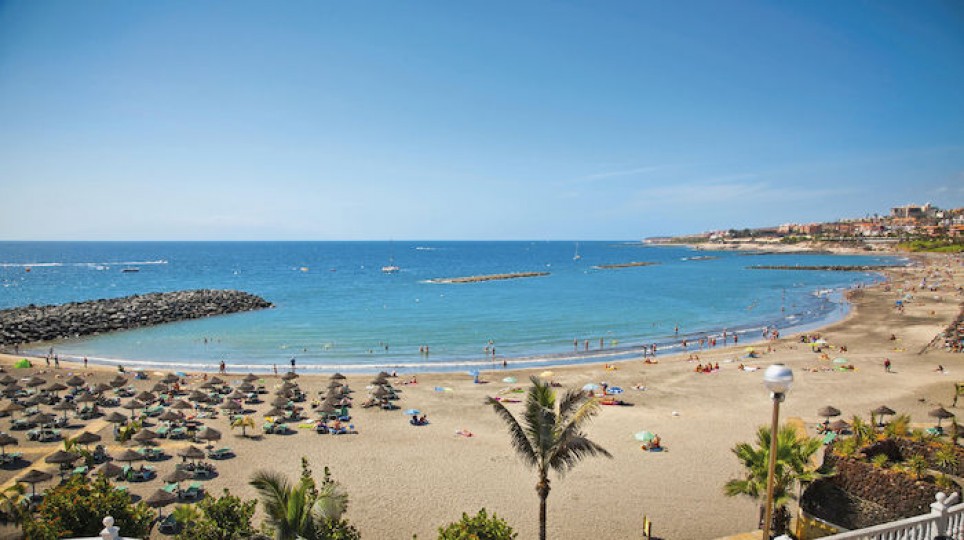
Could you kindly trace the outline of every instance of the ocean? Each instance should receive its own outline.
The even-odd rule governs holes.
[[[767,326],[784,332],[816,327],[842,318],[848,310],[842,291],[881,280],[879,273],[862,272],[752,270],[750,265],[865,265],[896,263],[896,258],[815,254],[761,254],[695,251],[685,247],[644,245],[638,242],[395,242],[0,242],[0,309],[33,304],[44,305],[153,292],[205,288],[241,290],[262,296],[276,305],[271,309],[55,342],[60,357],[88,356],[92,363],[123,363],[127,368],[215,370],[222,360],[235,371],[268,371],[275,365],[284,370],[295,357],[298,368],[328,372],[451,371],[499,368],[504,358],[511,367],[548,366],[638,357],[642,346],[657,344],[658,353],[679,352],[681,340],[739,332],[742,343],[759,342]],[[547,276],[474,283],[432,283],[432,279],[517,272],[547,272]],[[653,265],[608,269],[598,266],[647,261]],[[29,352],[44,354],[50,345],[37,345]],[[390,264],[399,267],[395,274],[381,271]]]

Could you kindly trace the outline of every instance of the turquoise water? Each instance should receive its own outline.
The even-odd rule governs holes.
[[[554,365],[639,355],[638,347],[656,343],[660,352],[677,351],[679,339],[739,331],[743,342],[758,340],[765,326],[786,330],[824,324],[846,313],[840,291],[881,279],[877,274],[861,272],[776,271],[746,269],[751,265],[893,264],[894,259],[813,254],[752,255],[727,252],[697,252],[681,247],[654,247],[622,242],[580,242],[577,261],[575,242],[109,242],[0,242],[0,308],[34,304],[51,304],[150,292],[202,288],[233,288],[261,295],[277,306],[273,309],[63,341],[55,345],[60,355],[89,357],[91,361],[109,363],[123,359],[126,366],[215,369],[222,359],[236,370],[269,370],[275,364],[285,367],[294,356],[299,367],[322,370],[363,371],[442,371],[492,367],[507,358],[511,366]],[[549,272],[549,276],[468,284],[429,283],[430,279],[511,272]],[[653,266],[606,270],[594,266],[638,261],[655,262]],[[401,269],[391,275],[380,270],[393,261]],[[491,341],[497,352],[496,364],[484,350]],[[583,351],[587,338],[592,346],[588,356]],[[574,353],[573,339],[579,340],[579,354]],[[120,271],[137,266],[136,274]]]

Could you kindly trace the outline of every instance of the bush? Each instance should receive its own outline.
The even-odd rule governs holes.
[[[207,496],[196,505],[196,513],[185,510],[175,512],[175,519],[184,516],[183,520],[178,520],[183,528],[176,538],[180,540],[241,540],[249,537],[255,533],[251,525],[251,520],[255,511],[256,500],[243,501],[225,489],[222,496],[218,498]]]
[[[507,523],[495,514],[489,517],[483,507],[477,515],[471,517],[463,513],[461,520],[440,528],[438,540],[513,540],[518,536]]]
[[[129,493],[117,490],[111,482],[102,476],[98,476],[91,480],[81,476],[75,476],[63,484],[47,490],[43,501],[38,508],[36,519],[28,520],[24,525],[25,538],[41,540],[71,537],[96,537],[103,528],[102,520],[106,516],[112,516],[123,537],[147,537],[155,515],[154,511],[143,503],[132,504]]]

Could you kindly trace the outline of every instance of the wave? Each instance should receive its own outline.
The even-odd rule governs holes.
[[[138,265],[166,265],[169,261],[161,259],[162,260],[142,261],[126,261],[104,262],[46,262],[24,263],[0,262],[0,267],[22,267],[26,268],[43,267],[61,267],[65,266],[78,267],[90,267],[99,269],[111,265],[125,265],[129,266]]]

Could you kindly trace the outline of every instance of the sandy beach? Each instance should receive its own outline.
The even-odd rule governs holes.
[[[834,347],[829,358],[845,356],[855,371],[835,371],[795,335],[781,336],[780,340],[754,345],[761,358],[746,358],[745,344],[699,351],[700,363],[720,363],[718,373],[698,374],[686,354],[662,357],[653,365],[637,359],[616,363],[613,370],[602,364],[551,368],[553,381],[571,389],[603,381],[626,390],[619,397],[633,406],[604,406],[588,430],[589,437],[611,452],[614,457],[585,460],[563,479],[554,476],[548,503],[548,533],[551,538],[566,539],[600,535],[611,538],[639,538],[644,515],[652,519],[656,536],[675,539],[710,539],[755,529],[758,505],[749,499],[724,497],[722,485],[742,472],[730,449],[738,442],[753,440],[756,428],[769,420],[771,404],[759,371],[740,370],[738,365],[763,368],[772,363],[785,363],[794,370],[795,382],[782,408],[782,419],[801,421],[813,435],[819,407],[830,404],[840,409],[847,420],[854,414],[867,418],[871,409],[883,404],[911,416],[916,424],[932,425],[925,413],[939,403],[951,410],[955,381],[964,380],[964,355],[923,349],[959,314],[964,271],[960,257],[924,256],[917,267],[887,270],[888,284],[851,292],[852,312],[845,320],[818,331]],[[226,415],[204,422],[225,434],[219,445],[232,447],[237,457],[216,462],[219,474],[204,485],[214,495],[226,488],[246,499],[255,497],[247,482],[253,471],[266,467],[296,478],[302,456],[308,457],[317,475],[326,465],[351,495],[348,518],[367,539],[435,538],[438,527],[483,507],[506,519],[524,539],[537,536],[538,503],[535,474],[524,467],[511,448],[504,426],[483,400],[513,387],[525,388],[528,377],[542,372],[507,369],[482,372],[483,385],[464,374],[419,374],[417,384],[401,385],[405,375],[394,382],[402,390],[399,411],[360,408],[371,376],[348,376],[348,385],[356,391],[356,405],[350,412],[358,435],[320,435],[309,429],[297,429],[295,434],[244,438],[230,428]],[[1,356],[6,371],[19,379],[38,373],[52,382],[78,373],[93,383],[114,378],[115,369],[62,362],[61,369],[49,369],[34,358],[34,369],[12,369],[16,356]],[[0,418],[0,429],[20,438],[20,445],[6,450],[22,452],[31,463],[16,469],[0,469],[0,484],[5,485],[32,468],[54,470],[42,460],[63,443],[28,443],[23,431],[10,431],[10,417]],[[657,453],[643,452],[633,434],[644,429],[658,433],[668,451]],[[296,381],[311,398],[327,387],[328,375],[307,375]],[[401,410],[416,408],[427,415],[431,424],[414,428]],[[130,484],[131,492],[144,496],[163,486],[162,480]],[[111,426],[96,419],[87,423],[111,442]],[[918,289],[924,276],[943,279],[937,291]],[[172,470],[179,457],[155,463],[161,477]],[[148,381],[132,381],[139,390],[148,389],[161,378],[152,372]],[[255,434],[259,435],[266,402],[257,406]],[[161,445],[172,454],[187,443],[164,440]],[[894,301],[912,294],[903,313],[896,312]],[[275,376],[265,376],[269,392],[282,381]],[[198,386],[205,376],[191,373],[189,389]],[[75,435],[85,428],[76,420],[66,432]],[[221,376],[234,385],[245,374]],[[891,359],[893,374],[883,370],[884,359]],[[107,451],[117,452],[122,445],[110,442]],[[521,411],[521,404],[508,404],[511,411]],[[470,430],[472,437],[457,435],[459,430]],[[502,381],[510,376],[518,379],[514,385]],[[36,485],[39,490],[51,486],[53,481]]]

